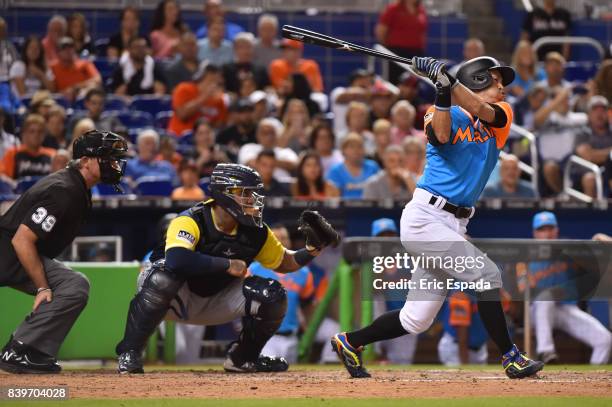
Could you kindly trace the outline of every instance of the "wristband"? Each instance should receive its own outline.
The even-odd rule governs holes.
[[[36,293],[37,295],[40,294],[40,293],[48,290],[49,291],[51,291],[51,288],[45,287],[40,287],[42,288],[38,288]]]
[[[301,266],[304,266],[311,262],[315,257],[306,249],[304,247],[303,249],[297,250],[294,254],[294,258],[297,264]]]
[[[442,86],[438,83],[436,83],[436,95],[434,105],[437,110],[448,111],[451,106],[451,88],[448,86]]]

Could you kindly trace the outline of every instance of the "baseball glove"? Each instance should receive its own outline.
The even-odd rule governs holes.
[[[317,211],[305,210],[301,214],[298,222],[299,226],[298,228],[304,235],[307,248],[311,247],[318,250],[330,245],[335,248],[340,242],[340,237],[327,220]]]

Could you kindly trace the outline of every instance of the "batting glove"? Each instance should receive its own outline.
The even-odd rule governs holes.
[[[420,74],[427,77],[434,83],[436,83],[440,74],[444,73],[445,64],[433,58],[429,57],[413,57],[412,62],[413,67]]]

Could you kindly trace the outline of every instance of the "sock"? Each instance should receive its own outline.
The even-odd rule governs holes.
[[[489,335],[495,343],[502,354],[505,354],[511,350],[513,346],[508,330],[504,313],[502,307],[500,299],[499,289],[493,289],[478,294],[478,308],[480,316]]]
[[[347,339],[350,345],[356,348],[378,341],[392,339],[408,334],[408,333],[402,326],[399,317],[400,309],[385,313],[375,320],[368,326],[353,332],[346,333]]]

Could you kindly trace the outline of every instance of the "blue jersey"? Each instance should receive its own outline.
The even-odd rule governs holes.
[[[281,282],[287,293],[287,307],[286,314],[277,332],[297,332],[299,328],[299,323],[298,312],[300,304],[300,300],[306,300],[311,298],[314,293],[313,277],[308,267],[304,267],[294,272],[285,274],[277,273],[264,267],[258,262],[254,262],[248,267],[251,274],[265,278],[270,278]]]
[[[483,323],[479,315],[477,304],[474,298],[465,292],[455,291],[450,293],[441,311],[444,331],[450,334],[453,338],[457,339],[456,327],[468,327],[468,347],[472,350],[476,350],[486,343],[488,336]]]
[[[543,291],[549,290],[554,288],[556,293],[562,294],[565,300],[560,299],[562,304],[575,304],[578,293],[576,285],[576,274],[571,264],[563,261],[538,261],[528,263],[529,279],[533,288],[535,291],[534,296]],[[519,279],[518,283],[521,284],[523,282]]]
[[[326,179],[333,183],[340,191],[342,198],[349,198],[358,199],[362,197],[364,185],[367,179],[378,172],[380,169],[378,165],[375,161],[368,159],[364,159],[361,173],[356,177],[349,173],[344,163],[339,163],[330,168],[327,174]]]
[[[417,184],[418,187],[445,198],[451,203],[461,206],[473,206],[480,196],[498,160],[500,150],[505,144],[513,118],[511,106],[505,102],[496,103],[506,112],[507,122],[503,128],[494,128],[484,123],[459,106],[452,106],[450,110],[451,120],[451,137],[447,143],[436,146],[428,143],[426,151],[427,162],[423,175]],[[425,116],[425,128],[431,122],[435,107],[431,106]]]

